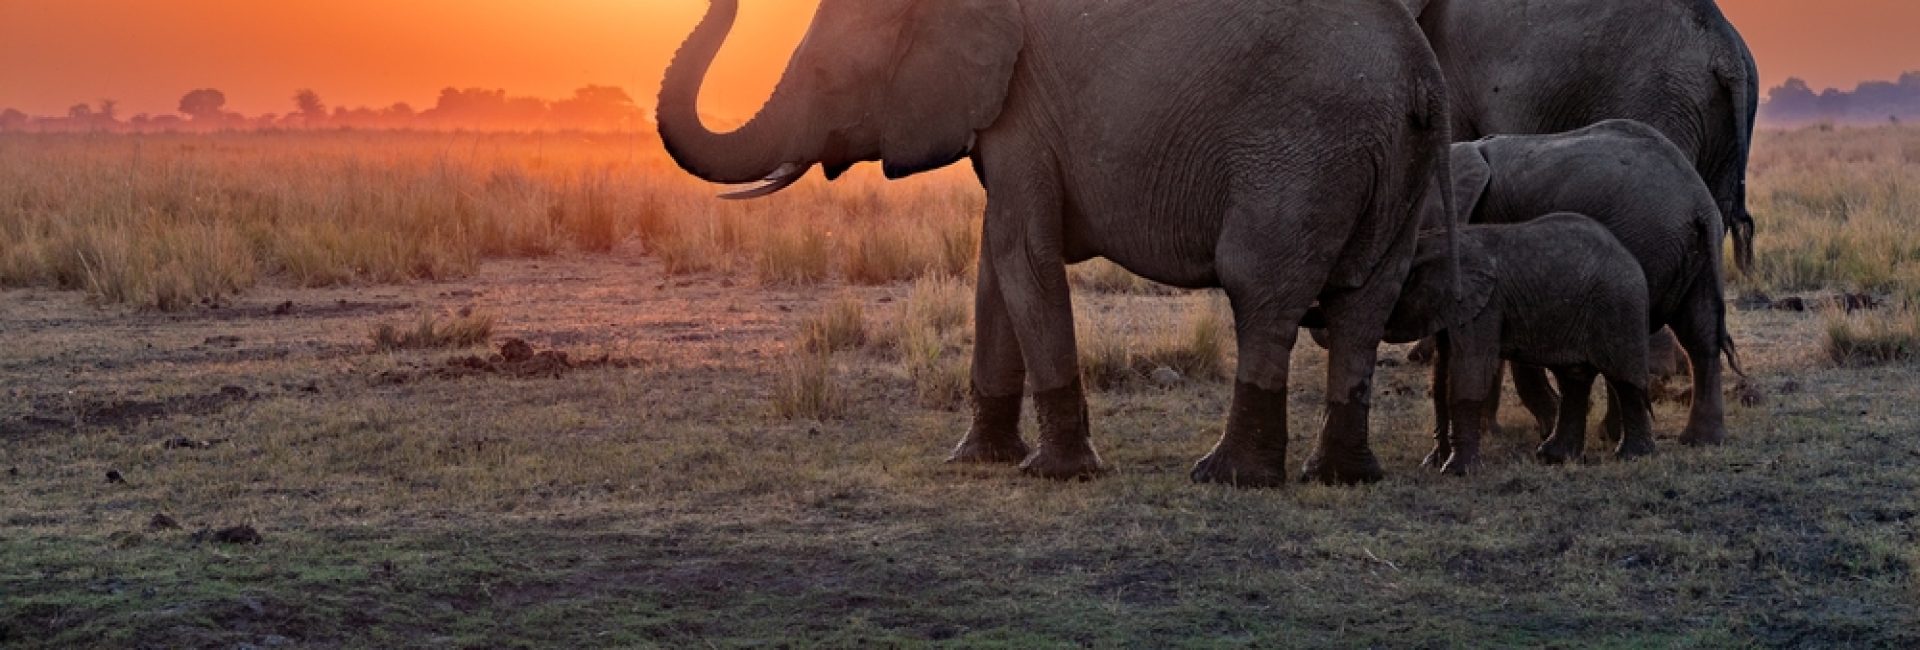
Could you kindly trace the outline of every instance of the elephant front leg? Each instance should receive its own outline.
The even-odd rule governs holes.
[[[1422,345],[1433,346],[1428,355],[1434,364],[1431,383],[1431,388],[1434,417],[1434,433],[1435,447],[1422,462],[1422,467],[1436,470],[1442,468],[1453,453],[1451,438],[1451,416],[1449,408],[1449,357],[1438,352],[1446,346],[1444,332],[1435,337],[1421,340]]]
[[[981,264],[976,291],[976,335],[973,359],[971,392],[973,411],[973,419],[969,430],[946,461],[952,463],[1021,463],[1032,451],[1022,439],[1019,429],[1025,372],[1017,337],[992,264]]]
[[[1448,374],[1447,406],[1450,416],[1450,453],[1441,467],[1443,473],[1459,476],[1477,471],[1481,465],[1480,443],[1484,436],[1494,427],[1499,397],[1502,362],[1498,356],[1499,340],[1497,319],[1484,318],[1460,327],[1446,338],[1441,355],[1447,360]]]
[[[1053,218],[1031,222],[1021,217],[1030,214],[1034,206],[995,204],[991,197],[985,232],[983,265],[992,264],[993,281],[1006,308],[1007,326],[1013,333],[1033,393],[1040,442],[1021,463],[1022,470],[1029,475],[1062,480],[1093,477],[1106,469],[1091,443],[1087,403],[1079,372],[1071,303],[1064,260],[1060,247],[1059,219],[1056,212],[1039,213]],[[1004,332],[982,328],[980,334],[991,338]]]
[[[1255,314],[1241,307],[1250,301],[1236,300],[1236,334],[1240,358],[1233,397],[1225,432],[1212,451],[1197,463],[1191,472],[1192,481],[1204,483],[1219,483],[1243,487],[1273,487],[1286,483],[1288,362],[1298,331],[1282,314]]]

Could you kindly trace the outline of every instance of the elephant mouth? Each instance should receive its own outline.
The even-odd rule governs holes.
[[[812,168],[812,164],[802,164],[789,162],[782,165],[763,179],[759,184],[748,188],[722,194],[721,198],[732,200],[744,200],[767,196],[783,190],[797,182]]]

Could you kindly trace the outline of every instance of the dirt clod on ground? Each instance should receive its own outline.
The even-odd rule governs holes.
[[[121,473],[116,470],[108,470],[105,475],[105,479],[108,484],[125,484],[126,481]]]
[[[186,437],[177,437],[166,440],[162,445],[164,449],[172,450],[179,449],[195,450],[206,449],[227,442],[227,439],[219,439],[197,440]]]
[[[1812,298],[1797,296],[1790,296],[1776,300],[1767,294],[1755,292],[1743,295],[1733,301],[1734,306],[1744,311],[1767,310],[1798,312],[1820,309],[1836,309],[1851,313],[1857,311],[1874,310],[1883,306],[1886,302],[1872,295],[1861,292],[1844,292],[1825,298]]]
[[[202,528],[191,536],[191,541],[196,544],[208,541],[220,544],[238,545],[243,544],[261,544],[264,540],[263,536],[252,526],[243,524],[214,530],[206,528]]]
[[[507,363],[521,363],[532,359],[535,355],[533,348],[522,339],[510,338],[503,343],[500,348],[500,354]]]
[[[166,530],[179,529],[181,526],[175,519],[164,513],[156,513],[148,523],[148,528],[155,531],[162,530]]]
[[[520,379],[560,379],[575,370],[606,367],[625,368],[632,366],[632,361],[607,356],[585,361],[573,361],[566,352],[555,350],[536,350],[523,339],[511,338],[501,343],[499,352],[484,358],[476,355],[449,358],[439,363],[383,372],[375,377],[375,383],[382,385],[402,385],[430,379],[451,380],[488,376],[497,376]]]

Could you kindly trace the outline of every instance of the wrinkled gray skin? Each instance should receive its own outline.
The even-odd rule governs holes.
[[[1733,235],[1736,258],[1743,268],[1750,264],[1753,221],[1747,209],[1745,180],[1759,94],[1756,67],[1744,40],[1711,0],[1406,0],[1439,57],[1449,85],[1455,141],[1466,142],[1490,135],[1559,133],[1613,118],[1634,119],[1658,129],[1679,148],[1715,197],[1725,231]]]
[[[1554,463],[1576,459],[1584,448],[1589,396],[1596,373],[1608,380],[1612,402],[1609,411],[1620,416],[1625,430],[1615,455],[1625,458],[1653,453],[1648,385],[1648,284],[1638,261],[1605,227],[1579,214],[1558,213],[1520,224],[1470,226],[1460,232],[1459,261],[1463,301],[1449,300],[1444,250],[1424,244],[1389,323],[1386,341],[1407,343],[1435,333],[1440,343],[1434,369],[1435,447],[1424,465],[1463,475],[1478,466],[1480,438],[1493,428],[1502,359],[1549,369],[1568,391],[1554,431],[1536,453],[1543,461]]]
[[[1440,69],[1418,28],[1398,0],[1302,0],[1208,3],[1131,0],[825,0],[766,107],[735,133],[713,134],[700,123],[695,104],[703,78],[734,20],[736,1],[716,0],[666,73],[658,111],[660,134],[675,162],[696,176],[718,183],[769,182],[744,196],[775,192],[819,164],[832,179],[857,162],[878,160],[895,179],[970,158],[988,193],[976,305],[973,425],[951,457],[956,462],[1019,462],[1031,475],[1080,478],[1104,469],[1090,441],[1065,265],[1099,255],[1153,281],[1183,287],[1223,287],[1231,300],[1240,349],[1235,393],[1224,436],[1191,473],[1199,481],[1259,486],[1284,482],[1288,365],[1299,319],[1316,300],[1325,306],[1331,330],[1327,421],[1302,478],[1341,483],[1376,481],[1383,475],[1367,443],[1371,378],[1381,333],[1411,261],[1421,198],[1432,178],[1446,178],[1446,97]],[[1030,449],[1017,430],[1023,387],[1032,389],[1040,429],[1039,446]]]
[[[1721,354],[1732,354],[1732,342],[1725,329],[1720,219],[1716,203],[1683,154],[1659,132],[1631,120],[1608,120],[1582,129],[1554,135],[1498,136],[1452,146],[1453,191],[1459,202],[1458,214],[1477,224],[1519,223],[1553,212],[1572,212],[1587,215],[1610,231],[1641,265],[1649,298],[1648,321],[1642,334],[1670,326],[1692,365],[1694,397],[1681,440],[1688,445],[1718,443],[1725,438]],[[1516,386],[1542,423],[1543,435],[1552,429],[1553,406],[1538,408],[1518,378],[1524,366],[1516,363]],[[1427,218],[1438,220],[1450,213],[1431,201]],[[1564,386],[1567,399],[1573,399],[1580,386]]]

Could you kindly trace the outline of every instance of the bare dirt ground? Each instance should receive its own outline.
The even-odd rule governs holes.
[[[874,317],[899,307],[905,288],[766,289],[727,274],[666,277],[655,260],[625,253],[488,264],[464,282],[319,290],[257,289],[231,301],[170,314],[91,305],[80,294],[21,289],[0,293],[0,644],[56,647],[305,646],[986,645],[1685,646],[1919,646],[1920,478],[1920,374],[1913,365],[1836,369],[1821,356],[1818,312],[1736,311],[1732,320],[1751,378],[1730,395],[1732,443],[1716,450],[1678,447],[1681,405],[1659,405],[1660,455],[1644,462],[1612,463],[1595,437],[1587,465],[1549,468],[1533,463],[1519,408],[1510,404],[1482,475],[1452,480],[1416,468],[1429,443],[1425,370],[1386,350],[1377,382],[1375,443],[1391,476],[1380,486],[1242,491],[1189,484],[1185,471],[1217,438],[1229,389],[1209,380],[1094,395],[1095,440],[1116,472],[1095,482],[1057,484],[1023,478],[1010,468],[950,467],[938,462],[966,426],[963,413],[919,408],[900,362],[865,350],[834,356],[834,382],[850,402],[845,417],[823,422],[778,419],[769,401],[800,321],[837,296],[854,295]],[[568,360],[538,373],[505,371],[481,350],[375,352],[369,331],[466,308],[497,316],[496,343],[513,337]],[[1119,331],[1153,328],[1191,310],[1204,296],[1080,295],[1079,317]],[[1320,425],[1321,353],[1305,342],[1297,352],[1291,454],[1303,460]]]

